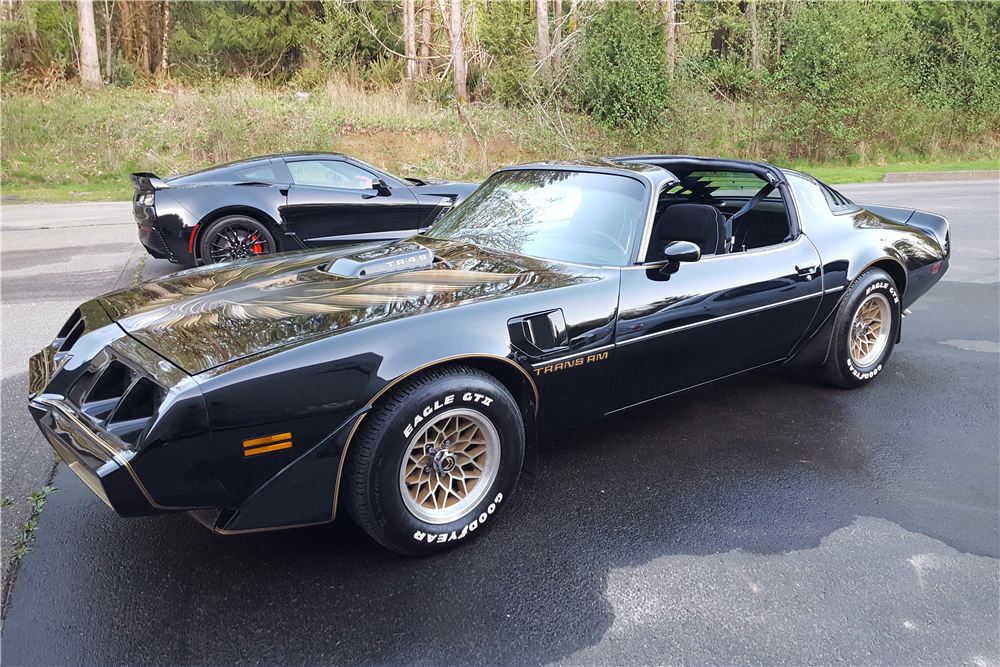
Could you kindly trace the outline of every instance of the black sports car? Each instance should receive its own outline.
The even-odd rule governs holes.
[[[131,174],[134,189],[133,210],[141,242],[152,256],[191,266],[301,249],[355,244],[370,241],[392,241],[410,237],[429,227],[476,188],[478,184],[400,178],[349,156],[329,153],[303,152],[250,158],[162,179],[150,173]]]
[[[664,155],[503,168],[429,231],[395,244],[309,251],[197,268],[100,297],[79,306],[53,342],[31,360],[30,410],[55,450],[92,489],[123,517],[185,510],[221,534],[330,522],[342,505],[375,540],[399,553],[424,554],[457,544],[480,532],[507,503],[525,461],[533,461],[538,436],[738,373],[785,364],[813,367],[832,385],[855,388],[878,376],[899,340],[904,310],[938,281],[949,266],[949,224],[939,215],[894,208],[860,207],[808,175],[751,162]]]

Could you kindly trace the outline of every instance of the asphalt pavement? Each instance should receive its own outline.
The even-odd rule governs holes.
[[[8,665],[237,664],[692,664],[999,664],[1000,649],[1000,183],[991,181],[840,186],[854,200],[942,211],[953,223],[953,265],[941,283],[913,306],[886,372],[864,389],[847,391],[825,388],[803,372],[757,373],[687,392],[544,441],[539,475],[523,478],[510,505],[483,537],[455,551],[423,559],[399,558],[379,548],[345,517],[328,526],[232,537],[215,536],[184,515],[120,520],[62,464],[39,522],[32,552],[23,558],[5,608],[0,658]],[[131,223],[100,223],[129,213],[120,204],[67,207],[2,207],[3,380],[0,447],[3,495],[17,497],[40,486],[51,472],[52,456],[24,409],[27,356],[46,344],[78,302],[132,281],[142,255]],[[139,275],[163,275],[173,266],[147,258]],[[17,505],[3,509],[5,559],[8,527]]]

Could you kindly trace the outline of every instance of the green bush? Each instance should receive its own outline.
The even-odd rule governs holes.
[[[531,90],[533,65],[536,59],[536,53],[530,46],[535,41],[535,4],[525,0],[511,0],[506,2],[493,2],[488,4],[479,34],[481,44],[492,61],[485,78],[494,99],[508,106],[514,106],[524,103],[527,98],[526,91]]]
[[[638,142],[647,141],[659,128],[670,103],[670,83],[666,66],[663,29],[656,3],[609,2],[585,27],[582,57],[575,65],[571,96],[580,107],[591,112],[599,123],[607,127],[623,129]]]

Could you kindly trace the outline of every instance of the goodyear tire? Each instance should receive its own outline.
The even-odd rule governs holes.
[[[406,555],[425,555],[463,544],[482,532],[508,503],[519,476],[524,456],[524,425],[518,406],[504,386],[493,377],[475,368],[448,367],[429,371],[407,380],[367,415],[355,442],[349,446],[345,475],[349,475],[344,501],[352,517],[372,538],[389,549]]]
[[[253,218],[242,215],[230,215],[213,222],[203,231],[199,244],[200,257],[204,264],[210,264],[270,254],[277,252],[274,236],[264,224]]]
[[[849,287],[845,294],[835,321],[831,346],[826,363],[821,370],[822,378],[830,384],[845,388],[855,388],[866,384],[881,372],[891,353],[899,334],[901,307],[899,293],[891,277],[880,269],[870,269],[858,277]]]

